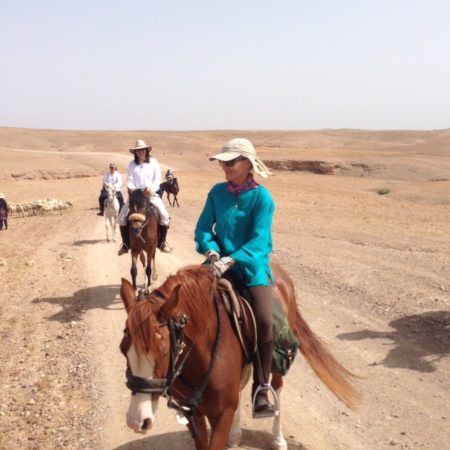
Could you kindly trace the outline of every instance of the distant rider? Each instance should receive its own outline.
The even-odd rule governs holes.
[[[0,194],[0,230],[2,230],[4,225],[6,231],[8,228],[8,222],[7,222],[9,210],[6,200],[3,194],[1,192]]]
[[[129,163],[127,175],[127,187],[130,193],[137,189],[143,189],[149,197],[150,203],[156,207],[159,213],[158,236],[158,246],[162,252],[169,253],[172,251],[167,242],[167,236],[170,220],[167,210],[161,198],[157,193],[160,187],[161,181],[161,170],[158,162],[156,158],[150,157],[151,147],[146,144],[143,140],[137,140],[134,148],[129,151],[134,154],[134,159]],[[127,219],[129,208],[129,199],[125,205],[119,216],[120,229],[123,243],[121,248],[118,253],[120,255],[127,253],[130,246],[129,239],[129,229]]]
[[[124,204],[124,200],[123,195],[121,191],[122,182],[122,178],[120,174],[117,169],[117,165],[114,163],[109,164],[109,171],[104,175],[102,188],[99,199],[99,203],[100,211],[97,215],[102,216],[104,215],[104,207],[105,201],[108,196],[108,191],[107,193],[106,186],[111,183],[114,186],[117,198],[119,202],[119,207],[121,211]]]
[[[166,182],[169,184],[173,183],[174,179],[175,179],[173,171],[169,167],[166,172],[165,177]]]

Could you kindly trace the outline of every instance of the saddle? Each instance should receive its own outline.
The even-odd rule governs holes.
[[[257,331],[256,322],[251,304],[252,300],[251,293],[235,279],[230,273],[226,273],[218,282],[217,287],[226,310],[230,316],[235,332],[241,344],[245,356],[246,364],[252,361],[257,350]],[[274,297],[272,303],[272,307],[274,344],[272,356],[272,372],[278,373],[285,376],[293,362],[300,344],[290,327],[280,301]]]
[[[218,280],[217,288],[226,310],[230,316],[236,335],[238,338],[245,356],[245,363],[251,362],[256,351],[257,347],[257,332],[256,323],[252,308],[247,300],[236,292],[231,282],[226,278],[222,278]]]

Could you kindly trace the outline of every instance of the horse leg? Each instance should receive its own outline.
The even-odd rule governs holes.
[[[109,218],[105,217],[105,221],[106,235],[106,239],[108,243],[110,240],[109,234],[108,219]]]
[[[283,382],[282,376],[279,374],[272,374],[272,386],[276,393],[278,399],[279,405],[279,414],[276,416],[274,418],[272,430],[274,435],[274,438],[271,444],[271,450],[287,450],[287,443],[283,436],[281,420],[281,405],[280,396],[282,388]]]
[[[116,242],[116,238],[117,224],[117,217],[114,217],[111,219],[112,223],[112,238],[113,242]]]
[[[175,206],[175,201],[177,203],[177,207],[179,207],[179,203],[177,199],[177,197],[175,194],[174,198],[174,202],[173,202]]]
[[[194,418],[197,433],[194,439],[196,450],[208,450],[208,435],[205,417],[204,415],[195,415]],[[191,425],[187,425],[191,433],[193,432]]]
[[[227,442],[227,447],[233,448],[239,446],[242,440],[242,431],[240,427],[241,410],[241,406],[240,401],[234,415],[233,420]]]
[[[211,425],[211,433],[210,442],[208,450],[222,450],[226,447],[228,436],[229,436],[235,414],[236,408],[228,406],[217,416],[213,418],[208,418]]]
[[[152,259],[148,251],[147,253],[147,265],[145,270],[146,274],[146,288],[149,288],[151,285],[151,281],[152,269],[151,265],[152,261]]]
[[[137,255],[133,252],[132,253],[132,263],[130,271],[133,287],[135,291],[137,288],[136,280],[137,276],[137,267],[136,263],[137,259]]]
[[[156,266],[155,255],[153,255],[152,260],[152,264],[153,268],[152,273],[152,279],[153,281],[157,280],[158,276],[157,269],[156,271]]]

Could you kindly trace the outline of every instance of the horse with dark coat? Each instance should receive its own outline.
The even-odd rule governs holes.
[[[166,181],[160,184],[160,188],[161,196],[162,197],[165,191],[167,194],[167,198],[170,205],[170,206],[175,207],[175,201],[177,205],[179,208],[179,203],[177,199],[177,196],[179,192],[179,187],[178,182],[176,177],[171,181]],[[173,202],[171,202],[170,195],[173,195]]]
[[[158,222],[153,208],[143,190],[138,189],[130,193],[129,200],[129,214],[128,221],[129,245],[131,252],[132,263],[130,271],[134,290],[137,286],[136,282],[137,274],[137,258],[140,256],[145,267],[145,259],[144,252],[146,255],[146,265],[145,269],[146,275],[146,287],[151,286],[151,280],[156,278],[155,255],[158,242]]]

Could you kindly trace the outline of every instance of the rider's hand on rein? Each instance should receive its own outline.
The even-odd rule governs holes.
[[[212,250],[208,250],[205,255],[206,257],[205,265],[206,264],[210,265],[212,264],[220,259],[220,255],[217,251],[210,249]]]
[[[144,195],[148,197],[150,197],[154,194],[154,190],[150,187],[146,187],[144,191]]]
[[[219,259],[219,260],[212,263],[211,266],[215,276],[219,278],[235,263],[234,259],[228,256],[227,256]]]

